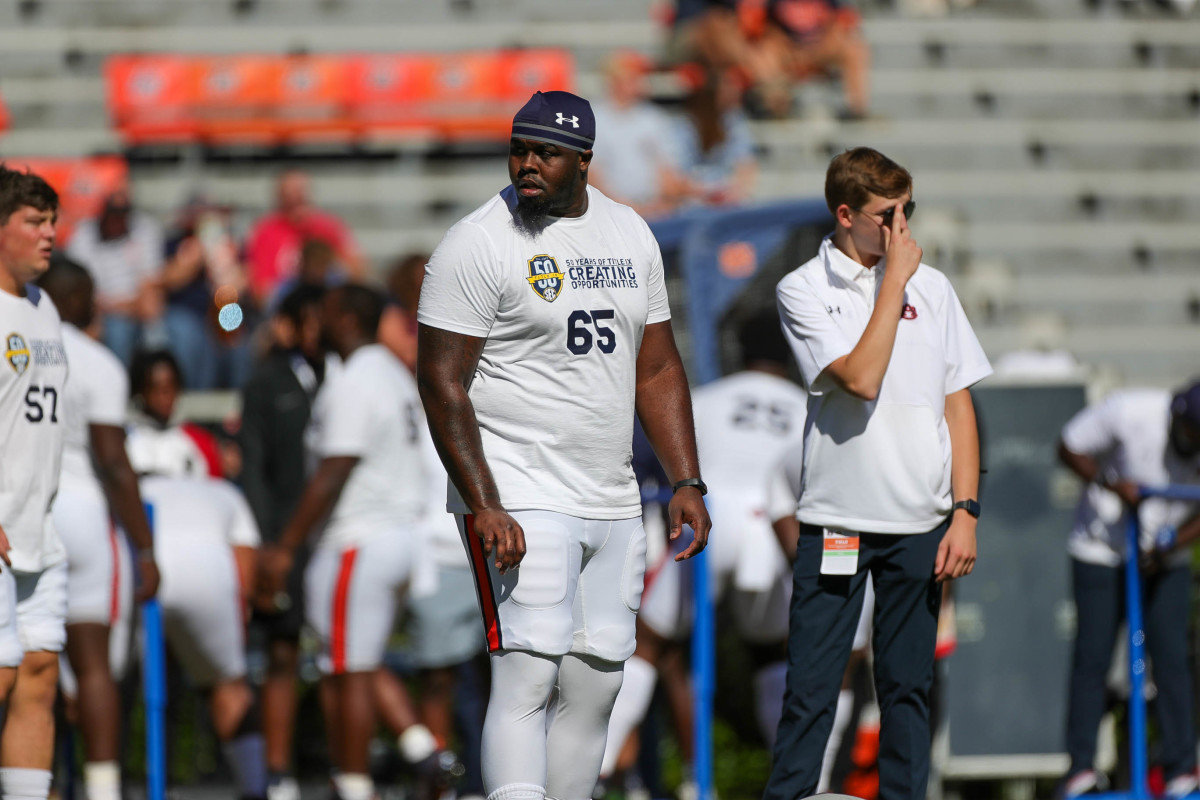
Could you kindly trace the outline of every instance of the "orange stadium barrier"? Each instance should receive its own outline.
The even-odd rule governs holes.
[[[129,143],[183,141],[195,140],[199,131],[193,112],[196,72],[192,60],[183,56],[114,56],[107,60],[104,68],[108,107],[113,123]]]
[[[60,247],[66,243],[78,222],[98,215],[106,199],[111,193],[127,184],[128,166],[125,159],[115,156],[101,156],[86,158],[52,158],[12,159],[7,162],[10,167],[25,168],[40,175],[58,192],[60,205],[57,229],[57,240]]]
[[[549,49],[430,54],[182,56],[116,56],[105,67],[110,116],[128,144],[193,141],[220,143],[276,144],[299,140],[351,140],[363,137],[434,138],[445,140],[505,140],[514,111],[537,89],[572,89],[575,64],[567,51]]]

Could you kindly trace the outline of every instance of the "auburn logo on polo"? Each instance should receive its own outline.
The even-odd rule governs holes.
[[[902,318],[908,320],[916,319],[918,315],[915,306],[908,304],[904,304],[902,311]]]
[[[553,302],[560,294],[564,284],[564,276],[558,264],[552,256],[545,254],[539,254],[528,260],[529,275],[527,279],[535,293],[548,302]]]

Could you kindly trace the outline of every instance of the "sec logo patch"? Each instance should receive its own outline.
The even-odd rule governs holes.
[[[17,333],[10,333],[6,338],[6,347],[5,358],[18,375],[24,374],[30,362],[31,354],[27,344],[21,335]]]
[[[559,295],[564,285],[564,277],[555,259],[551,255],[539,254],[528,260],[529,275],[527,279],[535,293],[548,302],[553,302]]]

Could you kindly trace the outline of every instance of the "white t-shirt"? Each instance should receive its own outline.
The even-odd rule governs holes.
[[[675,134],[670,116],[650,102],[640,102],[630,107],[620,109],[608,103],[594,103],[597,140],[607,145],[595,151],[591,168],[603,182],[604,187],[623,202],[640,203],[656,200],[662,192],[660,171],[663,167],[676,168],[671,150]]]
[[[712,499],[724,494],[736,495],[761,506],[768,472],[787,450],[802,448],[806,414],[807,393],[792,381],[762,372],[743,371],[704,385],[693,393],[693,411],[702,474],[709,488]]]
[[[692,395],[701,472],[709,488],[708,502],[714,528],[725,533],[714,544],[712,563],[734,568],[734,586],[749,591],[767,591],[775,582],[783,567],[778,544],[766,512],[766,488],[770,467],[790,449],[802,449],[807,396],[803,389],[785,378],[755,371],[743,371],[703,386]]]
[[[61,561],[66,555],[53,523],[50,508],[58,487],[66,422],[63,404],[69,367],[62,340],[59,314],[49,296],[31,284],[22,298],[0,290],[0,333],[3,337],[5,363],[0,366],[0,522],[12,548],[10,555],[13,571],[38,572]]]
[[[65,424],[61,481],[74,487],[102,490],[92,459],[89,425],[125,426],[129,393],[128,377],[119,359],[103,345],[92,339],[72,324],[63,323],[62,337],[71,373],[71,379],[62,399],[63,420]]]
[[[248,503],[240,491],[228,481],[217,478],[170,477],[151,475],[139,480],[139,487],[143,501],[150,506],[156,556],[170,555],[172,544],[181,539],[208,538],[215,543],[222,541],[232,547],[256,548],[261,544],[260,534]]]
[[[1189,463],[1180,459],[1168,445],[1171,393],[1150,389],[1129,389],[1112,392],[1103,402],[1080,411],[1062,429],[1062,442],[1069,451],[1099,459],[1102,473],[1113,471],[1123,479],[1149,486],[1200,483],[1200,458]],[[1117,567],[1124,562],[1126,535],[1123,505],[1118,496],[1093,482],[1084,489],[1077,509],[1075,523],[1067,546],[1068,554],[1082,562]],[[1159,530],[1166,525],[1177,527],[1197,511],[1196,504],[1149,497],[1139,505],[1142,549],[1151,547]],[[1175,564],[1187,564],[1190,552],[1182,551],[1174,557]]]
[[[785,452],[783,456],[772,468],[768,476],[766,490],[766,510],[768,519],[773,523],[787,517],[795,517],[799,498],[802,490],[803,466],[803,448],[794,448]]]
[[[87,268],[94,281],[97,299],[102,302],[122,302],[134,299],[145,280],[158,274],[163,266],[165,254],[163,233],[160,225],[152,216],[139,212],[132,212],[129,221],[129,232],[126,236],[109,241],[101,241],[96,219],[84,220],[75,230],[66,249],[68,255]]]
[[[355,350],[339,372],[325,381],[314,403],[311,425],[317,458],[353,456],[360,459],[351,472],[331,515],[320,545],[341,548],[360,544],[375,535],[420,522],[425,512],[427,480],[420,443],[420,429],[424,422],[415,382],[403,364],[384,346],[370,343]]]
[[[870,320],[884,263],[869,270],[848,257],[826,237],[817,256],[789,274],[777,286],[777,297],[784,328],[810,394],[805,442],[804,483],[797,518],[809,524],[861,532],[908,534],[928,531],[940,524],[952,508],[950,438],[944,415],[945,396],[969,387],[991,373],[991,368],[947,277],[923,263],[907,284],[903,311],[890,361],[877,400],[868,402],[841,390],[822,371],[835,360],[852,352]]]
[[[512,217],[515,192],[510,186],[451,228],[430,259],[417,315],[421,324],[486,340],[469,392],[479,424],[484,454],[507,510],[542,509],[593,519],[623,519],[641,515],[640,497],[631,464],[636,360],[646,325],[670,320],[660,250],[647,225],[635,212],[588,187],[588,210],[579,218],[556,218],[532,239],[515,229]],[[469,510],[451,486],[449,509],[460,514]]]

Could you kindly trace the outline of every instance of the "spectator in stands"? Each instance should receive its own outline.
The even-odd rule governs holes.
[[[697,77],[702,81],[690,94],[685,103],[685,114],[676,121],[673,146],[678,164],[685,177],[685,193],[690,203],[714,206],[740,204],[751,196],[757,176],[757,166],[752,135],[746,118],[739,108],[737,88],[728,72]]]
[[[160,283],[163,265],[163,235],[159,223],[149,215],[134,209],[127,188],[120,188],[107,197],[99,217],[80,222],[67,248],[68,255],[88,269],[95,283],[98,307],[103,316],[103,341],[129,368],[135,351],[141,345],[156,347],[166,344],[166,331],[162,323],[164,304]]]
[[[241,387],[248,376],[251,358],[249,324],[247,320],[230,331],[224,330],[217,322],[218,306],[237,301],[243,309],[249,308],[248,279],[229,228],[229,210],[211,204],[200,197],[193,197],[185,207],[166,247],[167,260],[160,277],[167,304],[165,319],[169,338],[168,347],[180,363],[188,389],[210,389],[220,387]]]
[[[742,19],[743,8],[750,12],[759,0],[677,0],[666,50],[666,60],[671,65],[698,64],[705,72],[718,73],[734,70],[750,84],[761,79],[765,64],[746,35]]]
[[[1144,575],[1146,645],[1153,665],[1157,696],[1154,708],[1160,737],[1159,758],[1163,766],[1167,797],[1181,797],[1197,790],[1197,767],[1192,680],[1188,638],[1191,598],[1191,547],[1200,536],[1200,516],[1195,503],[1141,497],[1140,486],[1200,483],[1200,381],[1173,395],[1161,390],[1131,389],[1112,393],[1104,402],[1081,411],[1064,426],[1059,447],[1059,459],[1086,483],[1067,548],[1072,563],[1073,589],[1078,621],[1071,671],[1066,744],[1071,763],[1059,795],[1068,798],[1105,788],[1106,780],[1094,765],[1098,729],[1105,710],[1106,677],[1124,611],[1123,564],[1127,556],[1125,522],[1127,513],[1137,513],[1141,526],[1140,556]]]
[[[400,257],[387,277],[388,303],[380,323],[379,340],[411,370],[415,371],[417,352],[417,307],[426,264],[429,257],[427,253],[413,253]]]
[[[622,147],[609,148],[593,159],[591,183],[612,198],[631,206],[645,218],[667,216],[679,205],[684,187],[683,176],[674,163],[671,150],[672,124],[669,116],[647,99],[646,75],[650,65],[645,57],[633,51],[620,51],[610,57],[605,67],[608,89],[607,98],[594,105],[598,138],[607,141],[622,141]]]
[[[840,77],[844,98],[843,119],[862,119],[868,114],[870,49],[860,33],[858,13],[843,0],[768,0],[761,32],[756,32],[756,49],[763,62],[762,82],[757,87],[757,100],[769,116],[786,117],[792,110],[792,86],[813,76],[836,72]]]
[[[298,504],[306,482],[304,435],[310,416],[312,403],[325,375],[325,359],[321,345],[319,312],[325,289],[302,284],[285,295],[271,321],[272,348],[256,366],[244,390],[241,435],[243,458],[242,484],[265,542],[274,543]],[[283,595],[256,598],[254,621],[264,632],[267,643],[267,673],[262,692],[266,758],[271,777],[269,799],[298,797],[292,770],[292,746],[297,704],[296,684],[299,662],[299,638],[304,619],[302,577],[308,558],[308,547],[301,547]]]
[[[299,170],[287,170],[278,179],[276,209],[259,220],[250,232],[247,242],[251,290],[260,304],[264,304],[272,297],[280,283],[298,273],[302,246],[308,240],[323,240],[334,250],[339,267],[351,278],[363,277],[366,265],[349,231],[343,222],[331,214],[317,209],[312,202],[308,176]]]

